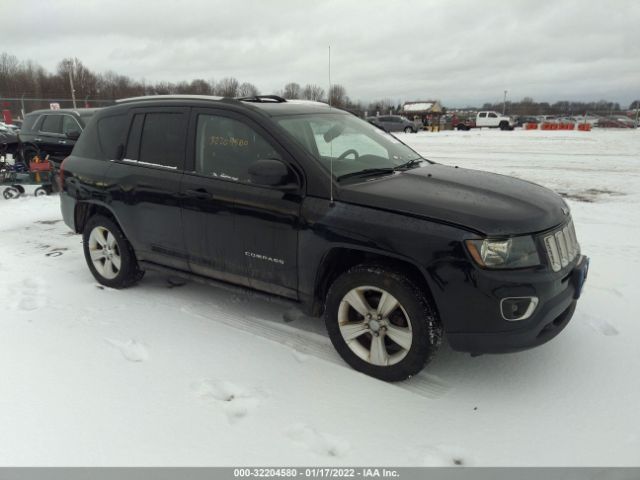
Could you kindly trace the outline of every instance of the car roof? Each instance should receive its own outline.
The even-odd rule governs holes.
[[[281,97],[270,95],[239,98],[199,95],[154,95],[152,96],[135,97],[117,100],[115,105],[140,105],[149,106],[155,104],[179,104],[200,105],[232,104],[260,111],[270,116],[298,115],[320,113],[340,113],[349,114],[346,111],[331,107],[325,103],[307,100],[288,100]]]
[[[47,114],[75,114],[79,116],[91,115],[101,109],[99,108],[79,108],[73,109],[59,109],[58,110],[44,109],[36,110],[28,113],[24,116],[38,115]]]

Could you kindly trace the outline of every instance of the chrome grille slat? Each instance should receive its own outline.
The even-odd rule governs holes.
[[[571,219],[567,224],[555,230],[543,238],[545,248],[550,265],[553,271],[559,271],[573,261],[580,251],[580,249],[575,232],[573,221]]]

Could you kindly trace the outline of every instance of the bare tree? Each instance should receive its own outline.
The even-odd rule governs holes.
[[[292,82],[285,85],[283,93],[283,97],[287,99],[299,99],[301,96],[301,87],[298,83]]]
[[[257,87],[254,85],[248,82],[243,82],[238,88],[238,96],[243,97],[249,97],[259,95],[260,93]]]
[[[211,95],[212,91],[210,84],[203,79],[195,79],[191,81],[189,88],[189,93],[197,95]]]
[[[58,73],[62,83],[67,83],[70,74],[73,79],[75,94],[79,101],[96,95],[98,84],[98,77],[92,72],[77,58],[64,58],[58,65]]]
[[[349,100],[346,93],[346,89],[342,85],[338,84],[335,84],[331,86],[329,94],[330,104],[337,107],[346,107]]]
[[[216,86],[216,94],[225,97],[238,97],[239,81],[233,77],[226,77],[219,81]]]
[[[302,92],[302,98],[309,100],[318,101],[323,101],[324,99],[325,92],[323,88],[317,85],[313,84],[307,84],[304,88]]]

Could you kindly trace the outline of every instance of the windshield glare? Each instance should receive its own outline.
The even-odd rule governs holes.
[[[354,116],[336,113],[337,114],[322,114],[300,115],[276,118],[276,121],[292,135],[329,171],[332,158],[333,160],[333,175],[337,177],[367,169],[388,168],[395,168],[412,160],[421,158],[417,153],[386,132]]]

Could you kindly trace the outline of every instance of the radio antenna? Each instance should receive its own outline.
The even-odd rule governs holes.
[[[330,202],[330,206],[333,206],[334,202],[333,193],[333,164],[332,139],[330,142]],[[328,101],[330,110],[332,106],[331,103],[331,47],[329,44],[328,49],[328,81],[329,85],[328,94]]]

